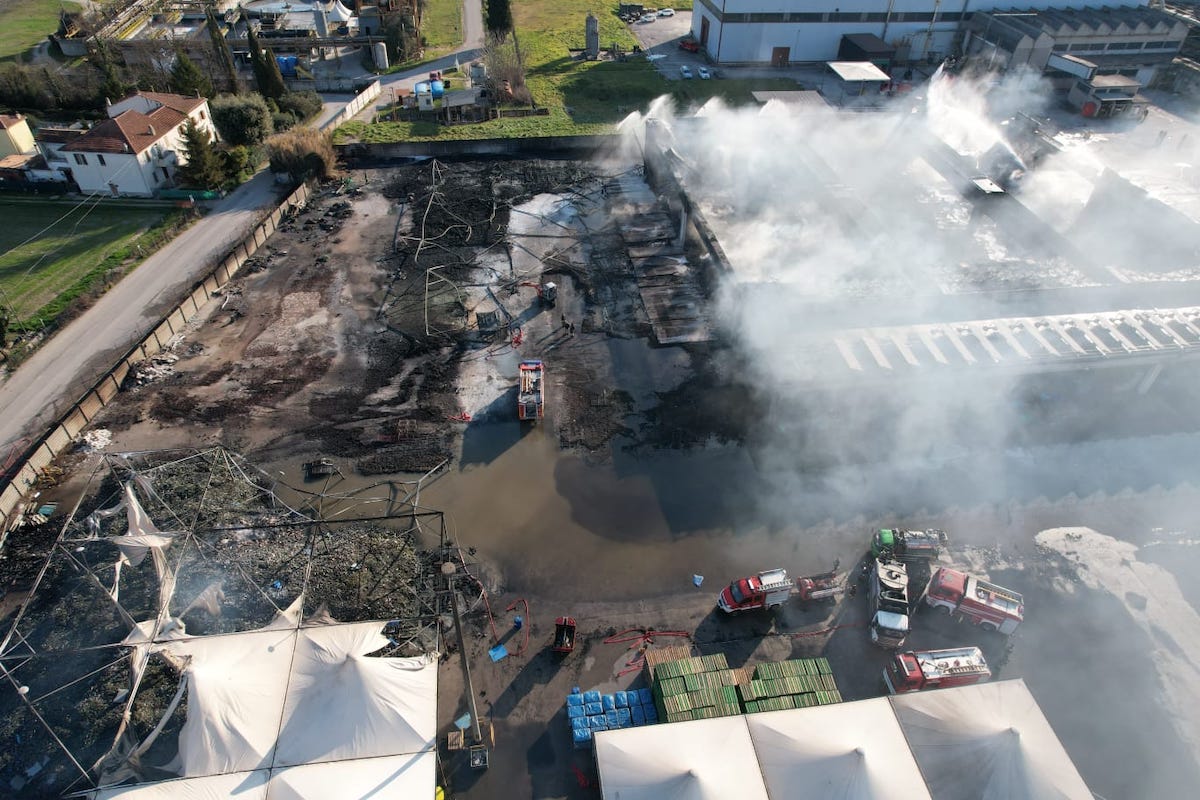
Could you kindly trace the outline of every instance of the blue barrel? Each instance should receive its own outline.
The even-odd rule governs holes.
[[[445,92],[445,88],[444,83],[440,80],[435,80],[431,82],[431,91],[434,99],[438,99],[442,98]]]

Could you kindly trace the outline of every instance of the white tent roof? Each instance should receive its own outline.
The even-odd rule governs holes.
[[[234,634],[172,639],[156,644],[167,657],[183,664],[188,690],[187,718],[179,736],[179,758],[169,767],[179,770],[184,779],[99,790],[96,799],[151,800],[180,797],[197,800],[235,796],[249,800],[285,798],[371,797],[377,800],[431,795],[435,785],[436,705],[437,664],[432,658],[367,658],[389,643],[379,622],[286,627],[298,610],[291,607],[264,629]]]
[[[1023,681],[1007,681],[801,709],[599,732],[595,744],[603,800],[681,800],[722,798],[792,800],[798,797],[841,800],[932,798],[936,800],[1088,800],[1092,797]]]
[[[267,800],[322,800],[326,798],[370,798],[374,800],[414,800],[433,797],[436,778],[436,753],[430,749],[420,753],[274,769],[268,789]]]
[[[898,721],[935,800],[1000,800],[1010,798],[1074,798],[1089,800],[1093,797],[1023,681],[1013,680],[936,691],[920,692],[892,698]]]
[[[191,778],[128,786],[122,786],[99,790],[94,794],[95,800],[175,800],[227,800],[232,797],[241,800],[267,800],[268,770],[253,772],[232,773],[198,778]]]
[[[354,13],[343,5],[338,0],[334,0],[327,12],[328,20],[344,23],[351,21],[354,17]]]
[[[716,798],[737,798],[741,800],[769,800],[744,718],[733,716],[713,719],[601,732],[596,735],[595,744],[603,800],[712,800]]]
[[[887,697],[851,703],[816,707],[799,712],[785,711],[748,715],[746,720],[769,795],[773,798],[791,798],[801,786],[804,795],[835,800],[871,800],[875,798],[895,798],[899,800],[917,800],[930,797]]]

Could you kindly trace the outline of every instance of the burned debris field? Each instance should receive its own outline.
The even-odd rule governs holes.
[[[466,641],[481,709],[498,731],[492,768],[458,785],[456,796],[593,797],[571,771],[594,768],[560,736],[562,696],[574,685],[629,685],[628,654],[607,640],[625,628],[685,631],[702,653],[723,652],[739,668],[767,658],[829,657],[846,700],[877,696],[885,655],[865,640],[866,598],[852,593],[839,605],[724,618],[712,605],[730,578],[781,565],[798,574],[854,570],[874,526],[936,526],[951,531],[950,558],[1025,592],[1029,621],[1009,640],[933,623],[915,634],[915,647],[982,646],[997,675],[1024,677],[1095,792],[1129,797],[1131,773],[1150,774],[1164,791],[1196,774],[1169,710],[1186,695],[1174,671],[1155,673],[1157,614],[1178,587],[1137,604],[1122,587],[1134,579],[1185,585],[1200,569],[1187,548],[1198,475],[1190,458],[1200,430],[1191,344],[1200,343],[1194,276],[1143,271],[1132,289],[1113,275],[1131,263],[1098,264],[1069,228],[1026,230],[1025,197],[982,198],[952,180],[954,157],[919,136],[897,136],[868,175],[861,154],[880,145],[854,124],[790,130],[791,161],[747,134],[741,161],[727,147],[746,121],[727,111],[704,122],[663,120],[614,152],[576,159],[461,159],[355,169],[313,194],[167,351],[141,366],[94,423],[112,442],[71,455],[62,485],[45,488],[61,513],[12,533],[0,564],[15,690],[0,693],[8,741],[0,782],[22,798],[86,786],[82,773],[164,778],[187,710],[176,667],[159,655],[137,660],[140,626],[183,625],[189,635],[215,636],[264,628],[300,598],[303,619],[385,620],[396,653],[457,646],[436,576],[445,560],[468,561],[492,594],[490,610],[465,597]],[[1132,669],[1147,675],[1118,704],[1125,714],[1141,708],[1156,732],[1136,742],[1103,724],[1108,714],[1086,697],[1121,695],[1126,684],[1097,658],[1112,637]],[[456,664],[442,664],[438,705],[442,734],[467,710]],[[170,543],[164,561],[130,538],[130,495]],[[541,651],[561,612],[579,618],[579,651],[564,661]],[[542,413],[520,422],[521,363],[542,365]],[[514,659],[490,660],[498,623],[529,613],[529,626],[504,634]]]

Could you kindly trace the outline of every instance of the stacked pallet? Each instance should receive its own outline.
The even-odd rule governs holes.
[[[737,687],[744,711],[748,713],[794,709],[841,702],[841,698],[826,658],[816,658],[759,664],[755,669],[753,679]]]
[[[736,686],[739,677],[745,678],[744,670],[730,670],[723,653],[656,662],[651,668],[653,698],[661,719],[670,722],[707,719],[738,714],[742,711]]]
[[[567,718],[571,727],[573,744],[578,749],[590,747],[594,733],[604,730],[612,730],[658,723],[659,717],[652,692],[648,689],[633,689],[606,694],[596,691],[580,692],[577,687],[566,699]]]

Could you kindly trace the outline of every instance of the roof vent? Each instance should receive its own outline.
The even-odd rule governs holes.
[[[155,136],[156,134],[155,130],[153,125],[148,125],[148,129],[147,133],[151,136]]]

